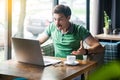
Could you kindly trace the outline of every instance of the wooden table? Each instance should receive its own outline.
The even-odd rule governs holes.
[[[99,35],[95,35],[95,38],[103,40],[111,40],[120,41],[120,35],[116,35],[106,34],[108,35],[102,34],[97,34]]]
[[[29,80],[70,80],[75,77],[80,75],[91,70],[96,67],[96,62],[92,61],[89,61],[85,64],[83,64],[82,60],[79,60],[79,65],[75,66],[69,66],[64,64],[63,62],[58,64],[45,67],[43,67],[36,65],[21,63],[14,60],[10,60],[2,62],[0,64],[0,74],[4,74],[2,75],[0,75],[2,78],[6,78],[4,79],[7,80],[12,80],[12,78],[17,77],[23,77],[28,79]],[[63,61],[66,59],[56,58],[57,59],[61,59]],[[3,77],[5,73],[5,75],[9,75],[11,76],[7,76]],[[9,79],[5,79],[7,78],[9,78]]]

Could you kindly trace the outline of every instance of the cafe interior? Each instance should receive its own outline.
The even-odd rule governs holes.
[[[0,80],[120,80],[120,21],[120,0],[0,0]],[[68,5],[71,9],[72,13],[70,21],[77,24],[82,25],[87,29],[88,29],[91,34],[104,48],[104,52],[100,54],[90,55],[84,56],[83,54],[83,58],[82,60],[76,59],[76,64],[66,64],[65,61],[69,59],[67,58],[55,57],[54,54],[54,46],[52,41],[51,38],[41,45],[38,46],[39,47],[40,46],[40,51],[44,54],[41,54],[45,56],[52,59],[58,60],[61,62],[45,66],[43,66],[29,63],[21,62],[18,61],[15,52],[16,54],[15,49],[13,45],[12,38],[20,38],[32,41],[36,40],[42,32],[44,32],[45,28],[53,21],[52,16],[52,11],[54,7],[55,6],[59,4]],[[27,41],[24,43],[20,43],[20,45],[24,45],[24,50],[27,49],[30,53],[35,52],[33,51],[37,49],[35,47],[31,48],[27,48],[25,44],[29,43]],[[40,60],[36,58],[32,58],[32,57],[36,57],[35,56],[34,54],[31,58],[31,63],[34,60]],[[84,46],[89,47],[84,43],[83,42]],[[30,45],[34,45],[36,44],[32,44]],[[21,53],[20,56],[22,55]]]

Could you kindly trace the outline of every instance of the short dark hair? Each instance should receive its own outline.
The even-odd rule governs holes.
[[[59,14],[60,13],[64,14],[66,17],[71,16],[71,10],[68,6],[62,5],[56,5],[53,11],[53,15],[55,13]]]

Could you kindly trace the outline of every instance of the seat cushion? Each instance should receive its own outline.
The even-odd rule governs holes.
[[[48,41],[41,45],[41,47],[42,51],[45,56],[54,56],[54,47],[52,41],[48,40],[50,41]]]

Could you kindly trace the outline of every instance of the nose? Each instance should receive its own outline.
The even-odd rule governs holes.
[[[58,25],[59,24],[59,20],[54,20],[55,24]]]

